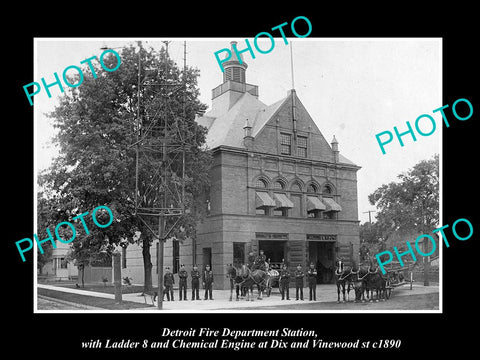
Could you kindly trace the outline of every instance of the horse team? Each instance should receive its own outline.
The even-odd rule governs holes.
[[[358,267],[354,263],[352,267],[344,265],[343,260],[337,260],[334,276],[337,287],[337,302],[341,302],[341,294],[343,302],[349,301],[350,292],[353,288],[355,295],[355,302],[360,301],[365,301],[365,295],[371,301],[387,300],[389,297],[389,281],[387,276],[382,275],[377,266],[371,261],[366,265],[362,265]],[[252,269],[246,265],[241,265],[237,267],[231,267],[229,273],[231,281],[231,291],[230,300],[232,300],[234,288],[235,289],[237,302],[241,298],[253,301],[253,289],[256,284],[258,291],[258,299],[262,300],[262,294],[268,287],[272,277],[268,269]]]
[[[340,294],[342,293],[343,297],[342,302],[349,301],[349,293],[353,288],[355,295],[355,301],[365,301],[365,293],[370,301],[386,301],[389,297],[389,281],[387,276],[382,275],[377,266],[374,266],[372,260],[366,265],[362,265],[358,268],[354,262],[353,267],[345,266],[341,260],[337,260],[336,264],[335,277],[337,288],[337,302],[340,302]]]
[[[248,301],[253,301],[253,289],[256,284],[258,291],[258,299],[263,299],[263,291],[265,291],[267,287],[271,277],[268,271],[263,268],[252,268],[244,264],[237,267],[231,266],[228,272],[231,283],[231,289],[230,300],[232,300],[234,288],[236,292],[236,298],[237,302],[242,296]]]

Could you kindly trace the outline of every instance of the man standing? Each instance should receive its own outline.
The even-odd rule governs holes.
[[[179,299],[181,302],[182,298],[182,291],[183,293],[183,300],[187,300],[186,291],[187,293],[187,280],[188,274],[185,268],[184,264],[182,264],[178,273],[179,279]]]
[[[313,263],[311,263],[310,266],[309,270],[307,272],[308,281],[309,289],[309,301],[312,301],[312,297],[315,302],[316,300],[316,288],[317,272],[315,268]]]
[[[279,282],[280,280],[280,290],[282,297],[281,301],[285,299],[285,292],[286,294],[286,299],[289,300],[289,282],[290,274],[287,268],[286,264],[283,264],[280,273]]]
[[[195,264],[193,267],[193,270],[191,271],[192,291],[192,301],[195,300],[200,300],[199,295],[199,287],[200,271],[199,273],[198,268]]]
[[[229,301],[232,301],[233,295],[233,291],[235,286],[234,282],[236,275],[236,271],[232,264],[228,264],[227,267],[227,278],[229,278],[230,282],[230,296]]]
[[[305,275],[304,272],[303,272],[300,264],[299,263],[295,272],[295,276],[296,294],[296,300],[298,300],[299,298],[299,291],[300,293],[300,298],[301,300],[305,300],[303,298],[303,280]]]
[[[164,290],[164,297],[166,293],[167,299],[169,301],[174,301],[174,295],[173,291],[174,277],[172,273],[170,272],[170,268],[166,266],[165,270],[164,279],[164,285],[165,289]]]
[[[209,265],[206,265],[205,270],[204,270],[202,279],[203,285],[205,289],[204,300],[208,300],[207,299],[209,295],[210,300],[213,300],[212,294],[213,278],[213,271],[211,270]]]

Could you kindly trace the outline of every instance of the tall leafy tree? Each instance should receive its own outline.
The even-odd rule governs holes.
[[[381,228],[379,227],[377,222],[366,222],[360,225],[360,239],[368,243],[376,243],[378,239],[382,236],[381,232]]]
[[[168,115],[176,121],[185,144],[185,182],[181,181],[182,157],[171,156],[169,192],[178,192],[178,183],[185,184],[185,198],[189,200],[187,205],[192,211],[184,218],[185,232],[188,236],[194,235],[195,223],[202,215],[201,206],[196,203],[198,196],[208,184],[207,170],[210,164],[210,155],[203,147],[206,130],[194,122],[195,113],[205,110],[206,106],[198,100],[199,91],[197,86],[198,70],[187,66],[185,73],[168,57],[165,50],[146,49],[140,44],[123,48],[120,52],[121,65],[115,72],[106,72],[93,62],[96,78],[85,66],[83,83],[75,88],[69,88],[61,99],[60,103],[50,115],[58,132],[54,140],[59,147],[60,151],[52,166],[39,177],[39,183],[44,190],[39,196],[40,212],[49,209],[50,216],[39,217],[39,229],[44,229],[53,222],[70,221],[75,217],[100,205],[107,205],[114,213],[114,222],[106,228],[95,227],[89,215],[84,217],[89,232],[77,230],[77,237],[72,243],[71,257],[82,267],[112,252],[115,245],[122,241],[137,242],[143,247],[145,290],[150,290],[152,286],[150,248],[155,237],[135,213],[136,147],[137,134],[141,135],[147,127],[165,116],[168,103]],[[160,160],[157,156],[150,154],[139,161],[138,187],[141,191],[149,186]],[[107,68],[114,68],[117,64],[117,59],[114,55],[103,58]],[[158,187],[150,193],[148,201],[154,206],[158,204]],[[174,87],[164,85],[166,80],[178,84]],[[79,82],[79,77],[72,77],[70,83]],[[84,229],[78,219],[77,229]],[[143,86],[138,87],[139,78]],[[159,138],[165,134],[158,133]]]
[[[420,161],[411,169],[405,173],[398,175],[400,182],[393,182],[383,185],[368,196],[370,204],[375,205],[378,209],[375,223],[376,231],[382,233],[385,240],[394,232],[411,233],[413,228],[421,233],[429,233],[439,225],[439,158],[437,153],[432,159]]]

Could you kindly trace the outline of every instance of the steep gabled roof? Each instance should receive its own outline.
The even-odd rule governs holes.
[[[226,113],[215,118],[209,117],[208,113],[201,118],[197,118],[197,122],[202,125],[207,127],[208,131],[206,145],[210,148],[214,148],[222,145],[243,148],[243,135],[244,137],[243,127],[247,118],[252,125],[259,112],[267,106],[246,91],[238,100]]]
[[[356,164],[344,156],[340,153],[339,154],[339,163],[341,163],[357,166]]]
[[[203,115],[205,116],[197,117],[196,118],[197,123],[207,128],[208,131],[216,118],[214,117]]]
[[[287,100],[288,96],[268,106],[249,93],[244,93],[228,112],[218,117],[208,115],[214,111],[207,112],[203,117],[197,117],[196,121],[201,125],[208,129],[207,144],[208,148],[214,148],[221,145],[236,147],[243,147],[243,127],[247,118],[252,128],[252,136],[255,137],[283,104]]]
[[[244,128],[247,118],[252,128],[251,134],[255,139],[266,125],[285,104],[292,96],[296,96],[295,92],[289,91],[287,96],[272,104],[267,106],[256,97],[247,92],[243,93],[231,108],[223,114],[216,116],[211,116],[219,114],[214,109],[208,112],[203,117],[197,117],[196,121],[208,129],[206,140],[206,145],[211,149],[221,146],[244,148]],[[339,163],[357,166],[353,162],[340,153],[339,156]],[[318,129],[315,123],[311,120],[316,129]],[[306,110],[307,116],[311,119]],[[297,106],[302,105],[298,102]],[[330,146],[325,144],[327,148]]]
[[[267,123],[288,98],[288,96],[273,104],[265,107],[259,111],[256,118],[252,124],[252,136],[255,137]]]

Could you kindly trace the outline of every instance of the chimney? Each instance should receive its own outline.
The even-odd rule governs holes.
[[[334,162],[337,163],[339,162],[339,157],[338,142],[334,134],[334,136],[331,142],[332,150],[334,158]]]
[[[243,144],[247,150],[251,150],[253,146],[253,139],[254,139],[252,135],[252,126],[251,126],[249,121],[247,117],[245,124],[243,128],[244,130]]]

